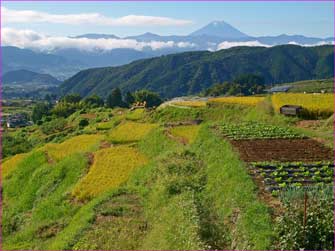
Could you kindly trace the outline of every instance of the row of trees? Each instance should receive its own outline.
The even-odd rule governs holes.
[[[83,98],[78,94],[69,94],[62,97],[56,105],[52,105],[51,99],[46,98],[45,102],[38,103],[33,109],[32,116],[32,120],[36,123],[41,122],[44,117],[52,116],[59,117],[66,117],[78,110],[88,108],[109,107],[107,108],[123,107],[127,108],[132,106],[136,102],[146,102],[146,107],[155,107],[161,104],[162,100],[158,94],[151,91],[145,90],[141,90],[133,93],[127,92],[124,96],[119,88],[114,88],[108,96],[106,100],[95,94],[85,98]]]
[[[233,80],[234,81],[229,82],[225,82],[221,84],[217,84],[205,90],[204,95],[207,96],[211,96],[234,95],[248,95],[259,94],[264,93],[265,87],[265,83],[264,78],[258,75],[252,74],[246,74],[238,77]]]

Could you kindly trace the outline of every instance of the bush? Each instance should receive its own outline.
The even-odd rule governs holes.
[[[87,127],[85,126],[89,125],[89,121],[86,119],[81,119],[79,122],[79,126],[82,127]]]
[[[82,108],[82,105],[79,103],[74,103],[60,102],[52,109],[52,113],[58,117],[67,117],[78,110]]]
[[[58,118],[60,119],[56,119],[49,121],[51,122],[45,122],[41,127],[42,132],[45,134],[50,134],[62,131],[66,126],[67,125],[67,121],[63,118]]]

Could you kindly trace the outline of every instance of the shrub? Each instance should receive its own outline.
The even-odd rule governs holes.
[[[52,120],[49,122],[45,122],[41,127],[41,131],[45,134],[50,134],[62,131],[66,127],[67,123],[67,121],[63,118],[59,118],[57,119]]]
[[[90,124],[89,123],[88,119],[81,119],[79,122],[79,126],[81,127],[85,127]]]
[[[290,250],[333,250],[334,246],[334,229],[333,220],[334,215],[333,208],[334,210],[332,187],[330,188],[327,196],[325,190],[318,190],[318,193],[313,196],[308,191],[307,207],[306,222],[304,227],[304,196],[284,201],[284,207],[285,211],[283,215],[279,216],[276,220],[275,229],[277,236],[275,249]]]

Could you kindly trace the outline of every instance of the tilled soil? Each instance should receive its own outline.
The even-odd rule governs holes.
[[[331,149],[326,147],[322,144],[312,139],[255,139],[251,140],[232,140],[231,143],[238,151],[240,154],[241,159],[247,162],[277,161],[284,162],[289,162],[300,161],[305,162],[326,161],[330,161],[334,160],[334,155]]]

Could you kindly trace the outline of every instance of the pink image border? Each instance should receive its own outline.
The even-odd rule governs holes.
[[[119,2],[117,3],[126,2],[133,2],[139,4],[142,2],[195,2],[251,2],[249,3],[256,2],[269,2],[297,2],[301,3],[306,2],[333,2],[333,11],[334,15],[333,20],[334,30],[333,37],[335,37],[335,0],[240,0],[236,1],[232,0],[174,0],[69,0],[33,0],[35,1],[27,0],[0,0],[0,5],[2,5],[2,2],[37,2],[35,3],[44,2],[60,2],[63,4],[74,2],[81,2],[85,3],[94,2]],[[2,130],[0,130],[0,223],[2,220]],[[3,72],[2,63],[2,35],[0,31],[0,120],[2,117],[2,70]],[[2,250],[2,224],[0,224],[0,250]],[[2,21],[1,10],[0,13],[0,26],[2,29]],[[334,57],[334,73],[335,71],[335,55]],[[334,196],[335,194],[335,184],[333,187]],[[87,251],[101,251],[99,250],[84,250]],[[335,131],[334,133],[334,146],[335,144]],[[335,202],[334,204],[334,217],[335,215]],[[335,117],[333,123],[335,129]],[[335,53],[335,42],[333,48]],[[334,100],[334,111],[335,109],[335,98]],[[334,163],[335,161],[335,150],[334,152]],[[334,229],[335,227],[335,216],[334,218]],[[334,90],[335,88],[335,79],[334,81]],[[334,185],[335,183],[335,174],[334,176]],[[103,251],[109,251],[108,249]],[[335,234],[334,239],[335,241]]]

